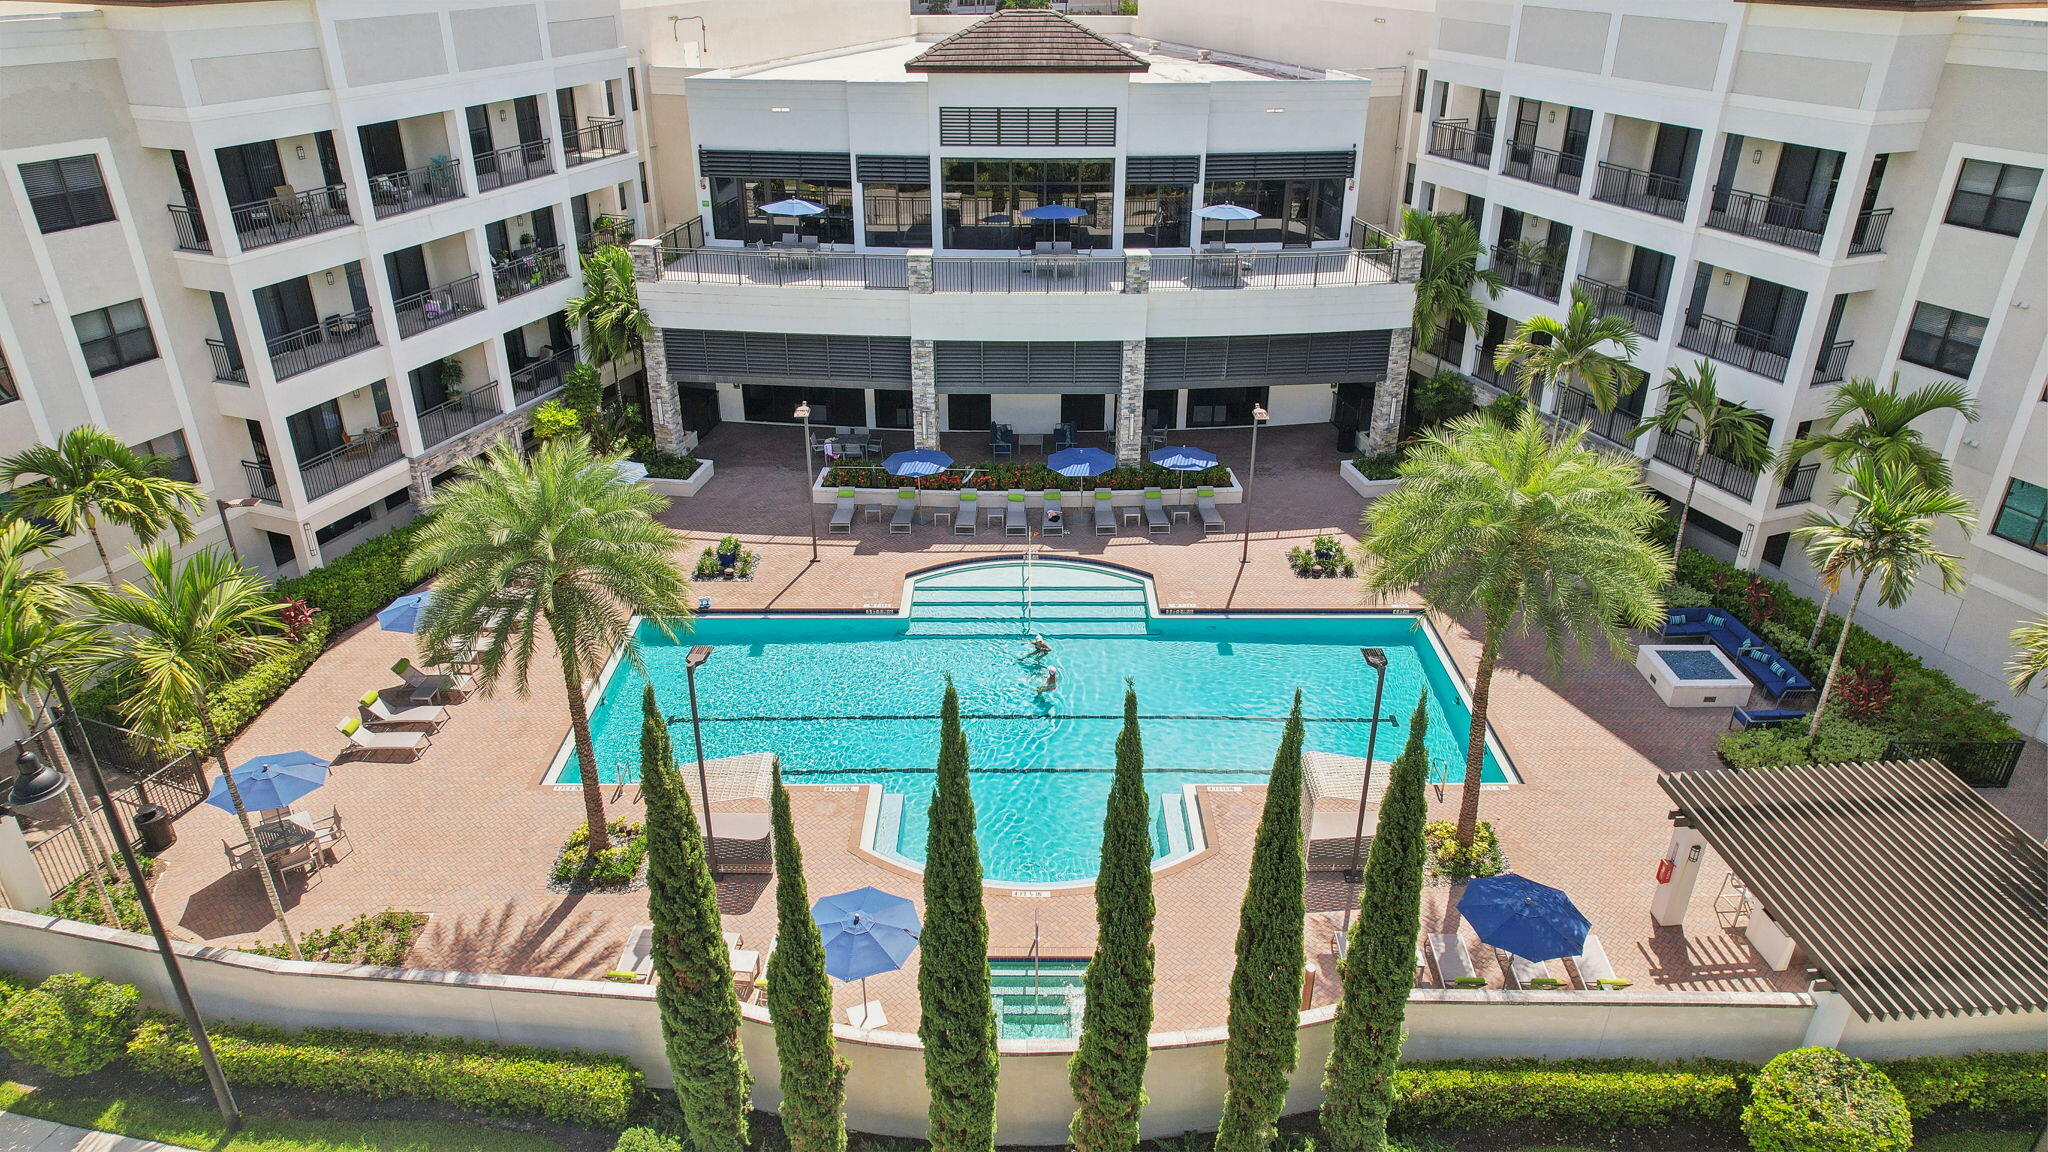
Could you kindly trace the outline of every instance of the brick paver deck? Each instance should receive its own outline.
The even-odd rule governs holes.
[[[346,759],[303,808],[339,811],[351,836],[341,859],[306,881],[287,882],[288,917],[299,932],[391,905],[433,916],[410,961],[424,967],[586,977],[607,971],[631,926],[645,921],[644,893],[554,894],[544,878],[565,833],[582,819],[578,794],[539,783],[567,728],[562,692],[542,654],[530,696],[507,691],[463,702],[417,764]],[[1547,677],[1534,644],[1512,642],[1494,684],[1493,724],[1524,780],[1485,795],[1513,869],[1568,891],[1593,922],[1619,974],[1648,988],[1753,990],[1803,988],[1802,972],[1772,973],[1711,904],[1723,866],[1708,867],[1684,929],[1654,927],[1647,912],[1671,804],[1654,782],[1659,771],[1715,769],[1711,741],[1726,722],[1720,710],[1667,711],[1631,667],[1606,659]],[[690,537],[689,556],[722,533],[735,533],[763,555],[755,581],[699,587],[720,608],[849,608],[897,602],[906,573],[965,555],[1016,553],[1022,545],[987,534],[970,542],[928,527],[905,537],[865,523],[852,537],[822,537],[812,564],[796,429],[725,426],[703,445],[718,473],[700,496],[674,504],[666,520]],[[1355,538],[1362,502],[1338,479],[1327,427],[1262,433],[1250,564],[1239,565],[1240,534],[1206,538],[1184,526],[1168,538],[1078,536],[1049,543],[1054,551],[1104,558],[1152,573],[1160,601],[1205,607],[1343,607],[1358,604],[1357,581],[1299,581],[1285,567],[1285,550],[1322,531]],[[1159,1030],[1220,1024],[1247,860],[1263,789],[1202,794],[1213,851],[1158,874]],[[373,621],[350,632],[233,744],[231,759],[296,747],[331,756],[341,743],[333,727],[366,688],[387,685],[392,661],[415,654],[413,636],[379,631]],[[240,839],[231,816],[204,806],[181,818],[157,894],[182,935],[222,943],[277,935],[254,875],[226,871],[221,841]],[[864,794],[801,786],[791,789],[813,897],[868,884],[917,898],[917,876],[855,850]],[[1029,897],[989,890],[992,953],[1022,956],[1037,932],[1048,955],[1086,955],[1093,943],[1093,891],[1084,887]],[[1334,995],[1329,947],[1356,895],[1337,879],[1312,876],[1307,939],[1321,971],[1317,1000]],[[743,878],[720,887],[729,927],[758,948],[775,934],[767,878]],[[916,1026],[914,967],[869,981],[897,1030]],[[1476,663],[1476,642],[1457,621],[1436,621],[1464,676]],[[2048,773],[2034,744],[2011,799],[2022,810]],[[1242,466],[1243,434],[1188,435]],[[613,813],[638,817],[637,788],[606,789]],[[1426,921],[1443,924],[1445,888],[1427,893]],[[1432,801],[1432,816],[1455,816],[1456,789]],[[967,459],[975,445],[949,436],[948,449]],[[841,1007],[853,1004],[857,987],[841,989]]]

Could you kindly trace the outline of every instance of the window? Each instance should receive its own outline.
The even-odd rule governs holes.
[[[113,220],[115,216],[96,156],[87,155],[23,164],[20,171],[40,231],[45,234]]]
[[[639,96],[637,84],[637,69],[629,66],[627,76],[627,84],[629,99],[629,109],[634,112],[638,112],[640,108]]]
[[[0,353],[0,404],[5,404],[19,399],[19,391],[13,377],[12,371],[4,355]]]
[[[1426,95],[1428,88],[1428,69],[1418,69],[1413,108],[1414,113],[1423,113]]]
[[[296,555],[291,537],[264,529],[258,529],[260,533],[266,540],[274,567],[280,568],[295,561]]]
[[[1967,159],[1962,165],[1945,219],[1945,223],[2008,235],[2019,235],[2042,174],[2040,169]]]
[[[814,236],[827,243],[853,243],[852,182],[822,182],[805,179],[715,177],[710,180],[713,204],[713,225],[718,239],[762,243],[781,239],[785,233]],[[805,217],[769,216],[760,211],[762,206],[788,199],[802,199],[824,206],[826,212]]]
[[[1176,248],[1189,246],[1191,184],[1128,184],[1125,193],[1124,247],[1129,248]]]
[[[1992,535],[2037,551],[2048,552],[2048,489],[2016,478],[2011,480],[1992,528]]]
[[[96,377],[133,365],[156,359],[159,355],[140,299],[74,315],[72,320],[90,375]]]
[[[1038,242],[1071,242],[1076,249],[1108,248],[1111,239],[1115,165],[1113,160],[948,160],[943,161],[942,209],[944,213],[944,247],[956,249],[1010,250],[1027,249]],[[1055,205],[1069,206],[1085,214],[1070,220],[1032,219],[1021,214],[1031,209]]]
[[[190,483],[197,483],[197,477],[190,455],[186,439],[182,430],[174,430],[131,447],[138,454],[160,458],[163,463],[160,475]]]
[[[651,198],[648,184],[646,163],[638,163],[638,175],[640,195],[640,201],[643,205],[649,203]]]
[[[1201,237],[1204,243],[1277,243],[1287,246],[1305,246],[1313,242],[1343,239],[1347,234],[1344,216],[1345,180],[1341,178],[1211,180],[1205,188],[1205,205],[1230,204],[1260,212],[1258,220],[1204,220]]]
[[[929,247],[932,243],[930,186],[928,182],[910,183],[866,183],[862,185],[864,212],[864,230],[866,243],[872,247]]]
[[[1790,533],[1777,533],[1767,537],[1762,550],[1762,563],[1782,569],[1790,540]]]
[[[947,147],[1001,146],[1006,147],[1112,147],[1115,143],[1117,109],[1108,107],[940,107],[940,144]]]
[[[373,504],[358,509],[337,519],[314,533],[317,541],[320,545],[325,545],[356,529],[373,521],[377,514],[377,506]]]
[[[1922,302],[1917,305],[1900,354],[1901,359],[1964,378],[1970,374],[1988,322],[1985,318]]]

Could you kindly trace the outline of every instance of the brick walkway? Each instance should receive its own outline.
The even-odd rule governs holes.
[[[340,812],[351,835],[345,857],[310,880],[288,883],[288,916],[300,932],[388,906],[426,911],[433,919],[410,961],[424,967],[589,977],[609,969],[629,929],[646,919],[642,893],[559,895],[545,889],[545,873],[564,835],[582,819],[578,795],[538,783],[567,728],[561,686],[542,672],[525,698],[508,690],[462,703],[418,764],[346,759],[303,809]],[[1485,806],[1515,870],[1568,891],[1592,920],[1619,974],[1649,988],[1753,990],[1804,987],[1804,975],[1764,970],[1741,932],[1717,920],[1711,900],[1725,867],[1709,866],[1684,929],[1656,929],[1646,912],[1671,804],[1654,782],[1659,771],[1714,768],[1712,745],[1726,714],[1665,710],[1631,667],[1606,660],[1547,678],[1534,645],[1512,643],[1494,684],[1494,726],[1525,782],[1487,792]],[[704,494],[673,506],[667,520],[692,538],[688,554],[729,531],[763,554],[755,581],[699,587],[720,608],[851,608],[898,600],[906,573],[953,558],[1018,551],[992,536],[961,542],[931,529],[892,537],[881,524],[819,541],[819,563],[810,563],[797,430],[725,426],[701,449],[718,467]],[[1358,604],[1356,581],[1300,581],[1285,570],[1285,550],[1322,531],[1354,536],[1362,502],[1337,478],[1328,428],[1264,432],[1250,565],[1239,566],[1240,535],[1063,539],[1051,548],[1140,568],[1155,576],[1160,602],[1214,607],[1344,607]],[[1213,851],[1158,875],[1159,1030],[1220,1024],[1249,847],[1264,792],[1204,792],[1201,797]],[[390,663],[413,652],[412,636],[379,631],[373,621],[347,635],[233,745],[231,759],[300,746],[330,756],[341,743],[333,727],[365,689],[388,684]],[[230,815],[203,806],[182,818],[157,894],[183,935],[222,943],[277,936],[254,875],[225,870],[221,841],[239,838]],[[917,878],[856,851],[863,793],[792,789],[813,897],[868,884],[916,898]],[[990,890],[992,953],[1021,956],[1037,931],[1049,954],[1086,955],[1092,944],[1093,892],[1083,887],[1032,899]],[[1328,945],[1355,896],[1344,884],[1313,877],[1307,938],[1322,970],[1318,1000],[1334,995]],[[726,881],[720,892],[730,927],[757,948],[773,937],[773,897],[764,878]],[[869,981],[896,1030],[916,1025],[914,969]],[[2033,745],[2007,803],[2037,832],[2043,748]],[[1476,643],[1456,620],[1437,624],[1465,676],[1476,662]],[[1247,447],[1241,433],[1198,437],[1236,465]],[[615,814],[638,817],[636,788],[606,790]],[[1442,922],[1444,888],[1430,889],[1426,918]],[[1431,803],[1433,816],[1454,816],[1456,790]],[[948,443],[964,459],[973,445]]]

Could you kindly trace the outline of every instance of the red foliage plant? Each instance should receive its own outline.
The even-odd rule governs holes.
[[[280,605],[280,620],[287,632],[289,639],[295,643],[302,639],[306,630],[311,624],[314,611],[304,599],[293,599]]]
[[[1888,667],[1857,667],[1844,669],[1845,674],[1836,695],[1845,714],[1857,723],[1872,725],[1880,724],[1890,712],[1898,670]]]

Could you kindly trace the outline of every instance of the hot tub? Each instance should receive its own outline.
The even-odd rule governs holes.
[[[1713,645],[1641,645],[1635,664],[1667,706],[1677,708],[1718,707],[1737,707],[1747,704],[1753,685],[1723,652]]]

